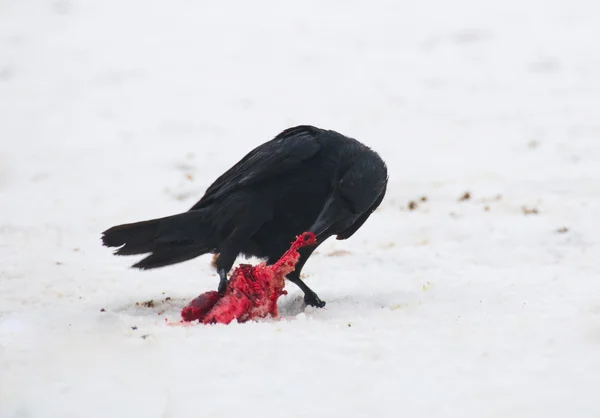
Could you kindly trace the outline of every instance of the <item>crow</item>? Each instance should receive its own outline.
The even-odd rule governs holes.
[[[334,234],[338,240],[348,239],[362,226],[383,201],[387,189],[388,175],[386,164],[376,152],[355,139],[336,132],[309,125],[301,125],[286,129],[273,138],[252,150],[210,185],[202,198],[186,212],[160,218],[114,226],[102,233],[103,246],[118,247],[114,255],[150,254],[131,267],[144,270],[162,267],[186,261],[208,253],[217,254],[216,267],[219,277],[218,291],[223,295],[228,285],[227,275],[239,255],[263,259],[269,265],[277,261],[288,249],[295,237],[307,231],[313,232],[318,239],[314,245],[300,249],[300,258],[295,270],[286,277],[303,291],[305,304],[321,308],[326,304],[299,278],[302,268],[315,249]]]

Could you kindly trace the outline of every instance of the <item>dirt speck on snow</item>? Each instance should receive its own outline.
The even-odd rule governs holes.
[[[331,257],[335,257],[351,255],[352,254],[350,251],[344,250],[335,250],[333,251],[328,253],[327,256]]]
[[[154,300],[147,300],[149,301],[140,302],[136,302],[136,306],[141,306],[149,308],[151,308],[155,307],[155,303]]]
[[[536,208],[529,208],[523,205],[522,210],[525,215],[539,214],[539,210]]]
[[[466,201],[472,198],[470,192],[467,191],[457,200],[462,201]]]

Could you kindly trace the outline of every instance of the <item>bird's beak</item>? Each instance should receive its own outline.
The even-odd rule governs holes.
[[[309,229],[309,231],[314,233],[316,237],[317,241],[319,241],[327,232],[329,228],[332,224],[334,222],[332,222],[327,219],[323,219],[319,218]]]
[[[335,205],[329,200],[319,215],[317,219],[309,229],[309,231],[314,233],[318,242],[322,237],[326,236],[329,229],[336,221],[336,212],[334,208]]]

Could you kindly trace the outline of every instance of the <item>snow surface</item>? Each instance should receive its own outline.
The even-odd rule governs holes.
[[[283,1],[0,0],[0,417],[283,417],[600,417],[600,3],[596,0],[529,0]],[[139,258],[118,258],[100,244],[100,233],[112,225],[186,211],[217,176],[251,149],[289,126],[306,123],[337,130],[373,146],[388,162],[391,177],[386,200],[363,228],[348,241],[330,241],[305,265],[306,281],[328,303],[324,309],[304,308],[299,290],[291,283],[281,303],[281,319],[226,326],[170,327],[164,319],[178,320],[179,311],[191,298],[218,285],[209,255],[162,270],[140,272],[127,268]],[[458,201],[467,190],[472,198]]]

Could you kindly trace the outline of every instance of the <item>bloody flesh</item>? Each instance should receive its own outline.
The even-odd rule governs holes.
[[[247,264],[242,264],[234,270],[225,293],[222,297],[217,291],[205,292],[193,300],[182,310],[181,315],[184,321],[188,322],[197,320],[204,324],[217,323],[227,324],[236,319],[239,323],[268,316],[278,317],[277,301],[280,296],[288,293],[284,289],[286,276],[294,270],[300,256],[297,250],[303,246],[315,244],[316,240],[314,233],[306,232],[296,238],[291,247],[277,262],[270,266],[263,263],[254,266]]]

